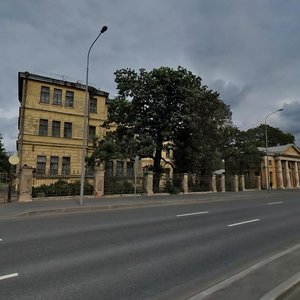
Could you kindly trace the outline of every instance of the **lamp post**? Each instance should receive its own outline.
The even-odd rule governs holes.
[[[103,26],[100,32],[94,41],[89,48],[87,56],[86,77],[85,93],[84,112],[83,136],[82,152],[81,169],[80,192],[80,205],[82,206],[83,204],[84,186],[86,167],[85,163],[85,159],[87,151],[87,137],[88,123],[87,121],[89,112],[88,109],[89,105],[88,100],[88,85],[89,65],[89,58],[90,52],[93,46],[100,36],[103,33],[108,29],[107,26]]]
[[[282,108],[281,108],[269,114],[265,117],[265,137],[266,155],[266,172],[267,170],[266,179],[266,183],[268,192],[270,192],[270,179],[269,168],[268,151],[268,144],[267,127],[267,118],[273,114],[277,113],[283,110]]]

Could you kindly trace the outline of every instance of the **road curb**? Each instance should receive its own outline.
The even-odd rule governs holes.
[[[291,293],[296,288],[300,286],[300,272],[299,272],[272,290],[265,295],[259,300],[282,300]]]

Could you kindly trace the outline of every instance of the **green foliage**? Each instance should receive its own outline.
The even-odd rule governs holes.
[[[116,177],[112,178],[111,178],[105,181],[105,194],[129,194],[134,193],[134,188],[133,184],[127,181],[123,181]]]
[[[73,183],[69,183],[63,180],[58,180],[58,181],[52,184],[48,185],[43,184],[43,185],[37,187],[33,187],[32,190],[32,196],[35,197],[40,197],[61,196],[68,196],[79,195],[80,193],[80,181],[77,181]],[[85,183],[84,188],[84,194],[89,195],[93,194],[93,186],[88,183]]]
[[[110,102],[108,121],[103,125],[107,127],[114,124],[117,128],[116,132],[110,134],[97,145],[93,158],[97,160],[104,161],[114,157],[130,157],[138,155],[140,157],[152,157],[154,161],[153,169],[154,173],[154,190],[158,188],[159,176],[162,171],[161,166],[162,154],[164,143],[172,141],[172,145],[176,153],[176,164],[180,172],[190,169],[194,171],[205,168],[213,169],[207,161],[216,161],[215,156],[221,156],[215,149],[220,142],[222,135],[220,128],[231,121],[231,113],[229,107],[220,100],[218,94],[201,85],[201,78],[181,67],[174,69],[166,67],[161,67],[148,72],[144,68],[137,72],[131,69],[123,69],[115,71],[118,94],[118,98]],[[211,152],[212,159],[206,157]],[[110,147],[105,144],[109,143]]]
[[[236,127],[229,127],[227,133],[227,140],[224,144],[222,152],[225,165],[224,166],[227,173],[232,174],[243,174],[245,170],[258,166],[261,159],[261,154],[258,150],[256,146],[248,132],[241,131]]]
[[[6,152],[4,148],[4,146],[2,142],[2,137],[0,133],[0,172],[4,172],[8,173],[10,169],[10,165],[8,159],[9,158],[7,153]]]
[[[268,145],[270,147],[279,145],[294,144],[295,142],[295,138],[292,134],[288,133],[285,133],[278,128],[275,128],[269,125],[267,125]],[[265,147],[265,126],[266,125],[262,124],[257,127],[249,129],[247,133],[254,144],[258,147]]]

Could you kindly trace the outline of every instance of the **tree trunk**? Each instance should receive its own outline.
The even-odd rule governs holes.
[[[162,141],[161,144],[156,147],[156,150],[154,160],[154,166],[153,173],[154,171],[153,182],[153,191],[157,193],[158,191],[159,193],[159,187],[161,171],[161,167],[160,162],[161,164],[162,150]]]

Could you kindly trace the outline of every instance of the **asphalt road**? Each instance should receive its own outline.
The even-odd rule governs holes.
[[[0,221],[0,299],[146,299],[185,299],[221,280],[274,253],[283,248],[298,242],[300,238],[300,208],[299,193],[263,195],[259,198],[197,204],[189,204],[83,213],[29,217]]]

